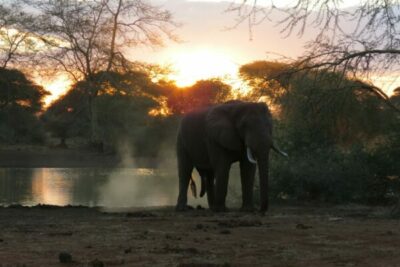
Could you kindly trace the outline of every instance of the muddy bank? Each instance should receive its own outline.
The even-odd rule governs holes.
[[[123,159],[119,156],[115,154],[109,154],[101,153],[80,149],[68,149],[41,147],[0,147],[0,167],[21,168],[32,168],[45,167],[66,168],[91,167],[117,167],[122,165]],[[131,167],[152,168],[158,166],[158,160],[155,158],[136,158],[132,160],[136,163]]]
[[[385,208],[351,207],[292,207],[273,206],[271,211],[265,216],[235,212],[215,214],[205,210],[195,210],[185,213],[175,213],[171,207],[151,209],[109,211],[97,208],[40,206],[33,208],[24,208],[17,206],[11,208],[0,208],[0,262],[6,266],[249,266],[384,266],[399,266],[400,222],[389,218]]]

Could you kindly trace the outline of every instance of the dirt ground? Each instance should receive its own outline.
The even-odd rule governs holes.
[[[206,210],[195,210],[183,213],[175,213],[172,207],[153,209],[111,211],[97,208],[37,206],[32,208],[16,207],[0,208],[0,266],[203,266],[338,266],[400,266],[400,220],[389,218],[387,209],[352,206],[331,207],[289,206],[273,206],[270,212],[266,215],[232,212],[216,214]]]

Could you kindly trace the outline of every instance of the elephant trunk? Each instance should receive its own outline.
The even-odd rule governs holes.
[[[206,180],[207,178],[202,175],[200,176],[201,178],[201,184],[200,197],[203,197],[206,192]]]
[[[260,212],[264,212],[268,210],[269,202],[268,189],[269,169],[269,162],[268,160],[269,156],[269,152],[258,159],[259,177],[260,200]]]

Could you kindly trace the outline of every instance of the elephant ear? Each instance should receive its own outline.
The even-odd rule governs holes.
[[[206,121],[206,129],[208,137],[209,138],[220,145],[226,149],[233,150],[241,150],[243,147],[243,143],[236,129],[235,124],[231,118],[229,110],[227,110],[227,106],[223,104],[212,109],[207,116]]]

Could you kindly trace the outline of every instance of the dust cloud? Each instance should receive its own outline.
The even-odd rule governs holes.
[[[160,159],[157,168],[140,168],[136,163],[131,149],[129,144],[124,143],[119,146],[119,154],[122,160],[120,166],[113,171],[109,176],[106,182],[99,189],[99,205],[110,208],[133,207],[146,207],[175,206],[178,194],[178,178],[175,152],[170,145],[163,146],[158,157]],[[207,207],[206,197],[200,198],[195,198],[188,192],[188,198],[189,204],[195,206],[200,205],[203,207]],[[194,174],[194,178],[198,187],[200,187],[200,178]]]

